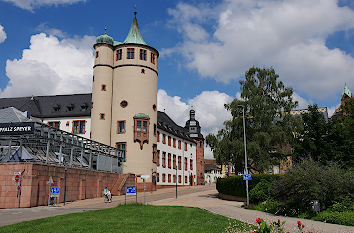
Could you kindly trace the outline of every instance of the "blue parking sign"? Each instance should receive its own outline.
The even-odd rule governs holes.
[[[57,187],[53,186],[52,188],[51,186],[50,192],[50,196],[53,197],[59,197],[60,193],[60,187]]]
[[[126,195],[136,195],[136,186],[127,186],[126,189]]]
[[[243,174],[243,180],[251,180],[251,174]]]

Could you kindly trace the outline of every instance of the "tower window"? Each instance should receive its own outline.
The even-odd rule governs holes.
[[[138,142],[140,143],[140,147],[142,150],[144,142],[148,143],[149,141],[149,129],[148,131],[149,125],[149,118],[145,117],[134,117],[134,142]]]
[[[122,49],[118,49],[116,52],[116,60],[121,60],[122,58]]]
[[[134,59],[134,48],[127,48],[127,59]]]
[[[152,107],[155,112],[157,109],[155,103]]]
[[[86,121],[84,120],[76,120],[78,121],[73,121],[73,127],[72,132],[75,134],[84,134],[85,132],[85,125]]]
[[[127,101],[123,100],[120,104],[120,106],[124,108],[127,107],[128,103]]]
[[[118,142],[117,144],[116,142],[116,147],[122,158],[123,158],[124,162],[126,161],[126,142]]]
[[[154,125],[154,136],[156,136],[157,131],[157,127],[155,123]]]
[[[125,121],[118,121],[118,129],[117,133],[120,134],[124,134],[126,130],[125,129]]]
[[[106,85],[102,84],[104,85],[101,85],[101,91],[106,91]]]
[[[95,76],[93,76],[93,83],[95,80]]]
[[[141,73],[144,74],[145,74],[145,69],[141,69]]]
[[[151,53],[151,63],[155,64],[155,54],[153,53]]]
[[[140,60],[145,60],[146,62],[146,50],[142,49],[140,49]]]
[[[105,120],[105,114],[104,113],[100,113],[100,120]]]
[[[97,59],[99,56],[99,51],[96,51],[95,56]]]

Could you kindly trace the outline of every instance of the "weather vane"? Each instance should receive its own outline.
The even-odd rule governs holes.
[[[105,26],[105,33],[103,34],[106,34],[107,28],[106,24]]]
[[[137,14],[136,5],[134,5],[134,15],[136,15]]]

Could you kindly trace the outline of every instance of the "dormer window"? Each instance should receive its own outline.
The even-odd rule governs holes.
[[[88,110],[88,104],[86,103],[83,105],[81,105],[81,110],[84,111]]]
[[[54,106],[53,108],[55,112],[59,112],[61,108],[61,106],[59,105]]]
[[[73,111],[74,109],[74,105],[72,104],[68,106],[67,107],[67,111]]]

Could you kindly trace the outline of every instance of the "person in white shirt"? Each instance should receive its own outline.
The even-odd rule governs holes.
[[[112,199],[112,196],[110,190],[109,191],[107,187],[105,187],[104,192],[105,199],[106,197],[109,203],[110,203]]]

